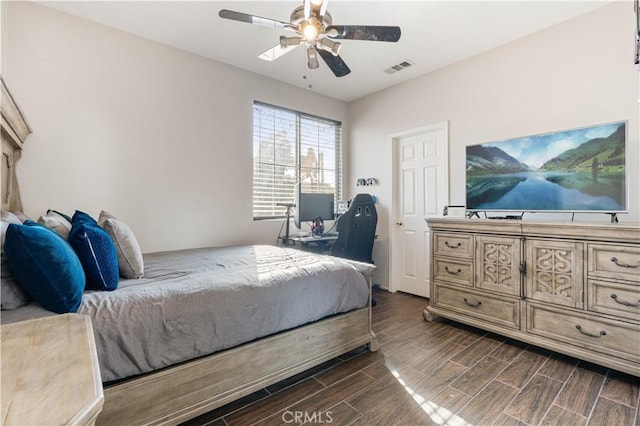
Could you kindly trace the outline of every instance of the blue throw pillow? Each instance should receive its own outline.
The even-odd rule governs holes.
[[[80,260],[86,276],[86,289],[113,291],[118,287],[119,273],[116,248],[111,238],[97,223],[90,215],[76,210],[73,216],[71,229],[68,240]]]
[[[65,240],[50,230],[31,221],[26,221],[24,225],[12,224],[8,226],[4,248],[7,261],[12,272],[17,280],[29,295],[44,308],[57,313],[76,312],[80,305],[85,284],[85,275],[80,262],[73,250]]]
[[[71,220],[72,225],[75,223],[87,223],[95,225],[97,225],[97,221],[94,219],[88,214],[81,211],[76,210]]]

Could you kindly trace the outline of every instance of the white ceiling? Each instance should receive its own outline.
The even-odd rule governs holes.
[[[307,70],[304,49],[299,48],[272,62],[260,60],[257,55],[277,44],[281,35],[291,35],[288,32],[219,18],[219,9],[228,9],[287,22],[291,12],[301,1],[73,1],[69,2],[45,1],[40,3],[50,7],[231,65],[301,87],[310,87],[313,91],[348,102],[488,50],[602,6],[610,1],[459,1],[451,0],[429,1],[362,1],[330,0],[328,7],[335,25],[396,25],[401,27],[402,35],[398,43],[343,40],[341,56],[352,71],[349,75],[337,79],[322,61],[318,70]],[[384,70],[404,60],[410,60],[416,66],[393,74],[386,74]]]

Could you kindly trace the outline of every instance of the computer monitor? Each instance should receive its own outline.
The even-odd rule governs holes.
[[[312,222],[316,217],[320,217],[323,220],[334,220],[334,194],[320,193],[304,193],[299,191],[299,186],[296,189],[296,198],[295,202],[296,206],[294,218],[294,223],[297,228],[300,229],[303,222]]]

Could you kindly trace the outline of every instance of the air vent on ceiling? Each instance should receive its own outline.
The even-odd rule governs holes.
[[[390,74],[392,74],[396,72],[401,71],[413,66],[414,64],[408,60],[404,60],[403,62],[396,64],[385,70],[385,73]]]

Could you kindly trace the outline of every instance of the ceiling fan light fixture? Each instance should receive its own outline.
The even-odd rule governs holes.
[[[307,64],[310,69],[317,69],[319,66],[318,56],[315,47],[311,46],[307,48],[307,58],[308,64]]]
[[[323,5],[323,0],[306,0],[305,3],[305,16],[307,19],[314,15],[318,16],[321,15],[320,12]],[[308,6],[308,10],[307,12],[307,8]]]
[[[280,44],[281,48],[285,49],[291,46],[295,46],[300,44],[302,40],[298,37],[292,37],[280,36]]]
[[[336,42],[327,38],[323,38],[317,43],[317,47],[323,50],[330,52],[332,55],[337,56],[339,55],[342,44],[338,42]]]
[[[316,25],[310,22],[307,22],[302,25],[302,33],[305,40],[305,41],[310,42],[315,42],[317,39],[319,34],[319,30]]]

